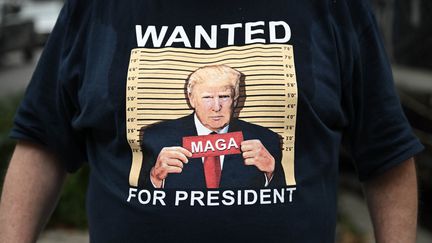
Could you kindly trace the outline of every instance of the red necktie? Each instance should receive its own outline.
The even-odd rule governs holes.
[[[211,157],[205,157],[204,160],[204,172],[206,183],[207,188],[211,189],[214,188],[219,188],[220,179],[221,175],[221,171],[220,160],[219,156],[215,156]]]

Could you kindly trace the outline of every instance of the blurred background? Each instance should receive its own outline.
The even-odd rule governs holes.
[[[432,0],[370,0],[374,9],[389,57],[392,63],[394,76],[398,92],[405,112],[416,134],[420,138],[426,149],[417,157],[420,197],[420,210],[419,215],[420,225],[418,243],[432,243],[432,91],[432,14]],[[63,4],[63,0],[0,0],[0,188],[15,142],[8,137],[14,114],[33,71],[40,54]],[[60,202],[39,242],[68,242],[73,243],[88,242],[87,225],[85,214],[85,194],[89,169],[85,167],[77,173],[69,176],[62,194]],[[337,231],[337,243],[366,243],[373,242],[372,228],[362,193],[362,189],[348,155],[342,152],[340,167],[341,172],[340,183],[338,224]]]

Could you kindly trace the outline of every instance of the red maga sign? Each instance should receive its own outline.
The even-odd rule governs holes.
[[[231,154],[237,154],[241,153],[240,145],[243,140],[243,136],[242,132],[230,132],[232,133],[219,134],[200,136],[195,136],[183,137],[183,147],[193,153],[192,158],[217,156]]]

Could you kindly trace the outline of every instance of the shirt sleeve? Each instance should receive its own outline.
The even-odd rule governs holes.
[[[82,69],[79,61],[84,40],[85,25],[86,13],[77,1],[71,0],[66,2],[62,9],[55,26],[46,44],[43,52],[15,117],[14,124],[10,134],[11,139],[25,140],[40,144],[54,152],[65,165],[67,171],[72,172],[78,169],[86,159],[84,132],[73,128],[73,123],[79,111],[79,107],[76,94],[81,81]]]
[[[348,149],[350,150],[358,170],[360,180],[366,180],[374,176],[379,175],[394,166],[410,158],[424,148],[414,135],[401,107],[394,85],[391,68],[373,15],[366,1],[348,1],[352,3],[356,2],[358,6],[351,6],[351,12],[353,17],[354,35],[352,43],[352,58],[351,67],[347,68],[350,72],[348,91],[346,96],[349,124],[346,134],[348,142]]]

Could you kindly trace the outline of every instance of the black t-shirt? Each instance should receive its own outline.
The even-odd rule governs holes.
[[[203,2],[195,0],[173,1],[158,0],[94,1],[68,0],[46,46],[16,117],[11,137],[45,145],[60,157],[71,173],[87,161],[91,169],[87,200],[91,242],[210,242],[214,241],[319,242],[334,242],[338,175],[338,156],[342,140],[346,141],[347,147],[354,159],[361,181],[377,176],[419,152],[423,147],[413,135],[403,114],[394,89],[391,70],[372,14],[365,0],[296,1],[292,0]],[[228,140],[205,140],[202,145],[197,142],[198,129],[185,90],[187,77],[196,70],[210,65],[225,65],[242,73],[244,78],[240,83],[240,93],[228,133],[218,138]],[[181,181],[190,186],[172,188],[174,175],[167,175],[167,188],[157,189],[147,179],[162,146],[184,146],[184,137],[192,139],[195,150],[204,153],[214,150],[225,151],[221,178],[230,182],[218,189],[207,190],[204,184],[193,183],[199,173],[202,182],[202,162],[199,158],[185,166],[183,174],[192,176]],[[259,168],[243,165],[233,132],[241,132],[244,140],[259,139],[275,159],[274,177],[268,183]]]

